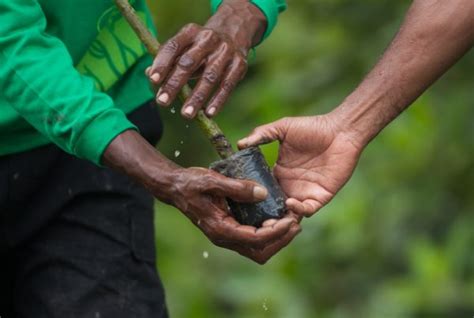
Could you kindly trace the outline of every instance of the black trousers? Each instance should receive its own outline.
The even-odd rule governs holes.
[[[66,154],[53,144],[35,150],[8,156],[0,157],[0,318],[66,318],[167,317],[163,288],[156,270],[153,217],[153,198],[146,190],[125,176]],[[129,116],[150,143],[156,144],[162,132],[158,111],[151,103],[141,107]]]

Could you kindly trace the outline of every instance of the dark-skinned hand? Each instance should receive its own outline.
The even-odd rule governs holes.
[[[279,155],[277,163],[274,168],[274,173],[282,188],[288,197],[286,203],[289,209],[300,215],[308,217],[312,215],[329,202],[350,178],[354,170],[363,147],[356,144],[340,130],[335,119],[328,115],[324,116],[285,118],[269,124],[258,127],[246,138],[239,141],[239,149],[271,142],[276,140],[280,141]]]
[[[259,263],[264,263],[272,256],[291,241],[300,230],[296,216],[290,215],[276,222],[269,221],[259,228],[239,224],[229,213],[225,198],[230,198],[238,202],[257,202],[266,198],[267,190],[252,181],[230,179],[210,170],[201,168],[176,169],[170,188],[165,188],[165,194],[162,187],[158,187],[153,191],[157,197],[162,197],[164,201],[173,205],[183,212],[215,245],[234,250],[245,256],[249,257]]]
[[[260,228],[241,225],[229,214],[225,198],[229,198],[241,202],[255,202],[263,200],[267,195],[267,190],[256,183],[251,181],[230,179],[211,170],[200,168],[182,168],[165,158],[150,145],[136,131],[126,131],[114,139],[104,153],[103,162],[110,167],[125,173],[142,184],[159,199],[178,208],[216,245],[233,250],[261,264],[265,263],[275,254],[289,243],[300,231],[298,216],[291,214],[280,220],[269,220]]]
[[[215,116],[221,109],[233,90],[246,73],[247,69],[247,56],[250,48],[258,43],[264,34],[266,26],[266,18],[260,10],[247,0],[227,0],[222,3],[215,15],[211,17],[204,27],[196,24],[189,24],[184,27],[172,38],[163,44],[154,60],[153,64],[146,72],[154,86],[160,86],[156,99],[158,104],[165,107],[170,105],[182,88],[198,71],[202,71],[191,95],[182,107],[181,113],[184,117],[189,119],[194,117],[198,111],[205,108],[205,113],[210,117]]]

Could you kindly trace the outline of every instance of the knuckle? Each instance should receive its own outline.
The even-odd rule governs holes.
[[[197,192],[202,193],[208,190],[208,184],[204,178],[203,178],[195,183],[195,188]]]
[[[221,45],[221,49],[224,54],[228,54],[230,52],[232,48],[230,44],[226,41],[222,41],[224,42]]]
[[[170,78],[166,84],[164,89],[169,91],[170,90],[175,90],[179,88],[180,84],[180,83],[179,79],[173,76],[173,77]]]
[[[209,29],[205,29],[200,32],[200,38],[205,41],[206,41],[210,40],[213,36],[214,33],[213,30]]]
[[[179,45],[178,41],[174,39],[170,39],[170,40],[166,42],[162,49],[164,53],[176,53],[179,49]]]
[[[215,177],[211,175],[207,175],[203,177],[204,181],[204,184],[205,190],[210,191],[218,191],[223,189],[223,185],[222,182]]]
[[[200,29],[200,26],[198,24],[194,23],[189,23],[185,25],[183,29],[185,32],[189,32],[194,33]]]
[[[202,92],[200,91],[198,91],[194,93],[192,99],[192,103],[194,104],[198,103],[199,104],[203,103],[205,100],[205,94]]]
[[[210,186],[215,183],[215,181],[213,177],[211,175],[207,174],[202,177],[203,184],[207,187],[206,188],[209,186]]]
[[[205,29],[200,32],[201,41],[202,40],[204,45],[214,45],[220,41],[220,38],[218,34],[214,30],[210,29]]]
[[[233,89],[235,86],[234,82],[229,80],[224,80],[222,84],[222,90],[226,93],[230,93]]]
[[[178,62],[178,65],[184,69],[189,70],[187,69],[192,69],[195,63],[195,61],[193,57],[191,55],[186,53],[181,56]]]
[[[214,84],[218,81],[219,76],[215,69],[213,68],[210,69],[205,71],[203,75],[203,79],[204,79],[208,82]]]

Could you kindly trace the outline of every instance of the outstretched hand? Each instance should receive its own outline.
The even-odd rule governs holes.
[[[286,202],[288,208],[298,214],[309,217],[329,202],[350,178],[354,170],[363,147],[357,144],[341,131],[334,118],[330,114],[325,116],[285,118],[269,124],[258,127],[247,137],[238,142],[240,149],[272,142],[276,140],[280,141],[279,157],[274,169],[274,174],[288,198]]]

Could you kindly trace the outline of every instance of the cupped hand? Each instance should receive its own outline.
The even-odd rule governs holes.
[[[210,117],[216,115],[221,109],[233,90],[246,73],[247,69],[247,56],[249,49],[259,41],[265,29],[266,20],[261,11],[248,1],[236,0],[231,0],[223,3],[216,14],[203,26],[192,23],[185,26],[172,38],[161,47],[152,65],[146,72],[154,86],[161,86],[156,97],[158,103],[162,106],[169,106],[183,87],[198,70],[203,72],[198,78],[197,83],[190,96],[185,102],[180,113],[186,118],[193,118],[199,111],[205,107],[205,113]]]
[[[163,201],[173,205],[184,213],[215,245],[233,250],[261,264],[265,263],[276,253],[291,242],[294,237],[301,231],[296,214],[291,214],[280,220],[270,220],[264,223],[261,228],[252,227],[239,224],[229,213],[225,198],[229,198],[239,202],[257,202],[263,200],[267,195],[267,190],[259,185],[251,181],[230,179],[210,170],[202,168],[177,169],[173,174],[172,180],[166,189],[162,186],[156,187],[155,195]]]
[[[324,116],[285,118],[269,124],[258,127],[247,137],[239,141],[239,149],[279,140],[280,144],[278,160],[274,168],[274,174],[288,198],[286,203],[289,209],[300,215],[311,216],[329,202],[350,178],[354,170],[363,147],[357,143],[342,131],[336,118],[329,114]]]

